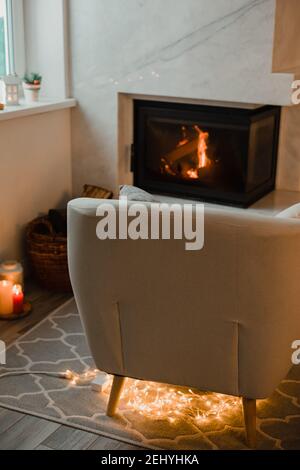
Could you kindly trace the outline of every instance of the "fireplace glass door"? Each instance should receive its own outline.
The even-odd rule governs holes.
[[[280,107],[266,106],[250,109],[201,106],[145,101],[135,101],[135,130],[133,168],[135,184],[144,189],[153,192],[241,206],[247,206],[274,188],[275,181],[280,111]]]

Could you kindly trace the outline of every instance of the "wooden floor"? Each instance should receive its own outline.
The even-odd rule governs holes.
[[[134,450],[139,448],[111,439],[65,426],[42,419],[14,411],[7,410],[0,407],[0,450]],[[25,333],[46,316],[72,296],[65,294],[52,294],[30,282],[26,284],[27,299],[31,301],[33,305],[33,310],[30,316],[16,322],[0,322],[0,338],[8,345],[21,335]]]

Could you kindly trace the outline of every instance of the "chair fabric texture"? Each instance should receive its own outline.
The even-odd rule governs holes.
[[[70,275],[76,301],[91,351],[97,367],[107,373],[140,379],[187,386],[209,391],[256,399],[268,397],[292,367],[292,342],[300,338],[300,220],[285,217],[262,216],[247,210],[229,210],[225,208],[205,207],[205,247],[199,251],[185,251],[185,240],[99,240],[96,235],[96,228],[99,218],[96,214],[97,207],[107,200],[77,199],[68,204],[68,251]],[[118,213],[119,201],[110,201]],[[150,214],[150,203],[144,203]]]

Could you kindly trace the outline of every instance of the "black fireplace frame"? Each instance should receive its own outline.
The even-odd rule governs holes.
[[[248,207],[275,188],[279,135],[281,110],[280,106],[267,105],[250,108],[198,105],[182,103],[152,101],[148,100],[134,100],[134,142],[132,148],[131,170],[134,175],[134,185],[152,193],[167,195],[240,207]],[[218,124],[226,122],[226,126],[237,128],[250,129],[251,124],[259,119],[273,115],[275,119],[273,142],[272,161],[272,168],[270,178],[252,190],[238,193],[219,191],[215,189],[201,187],[173,182],[165,182],[150,180],[146,177],[144,164],[145,152],[145,132],[147,119],[155,117],[169,119],[185,119],[196,122],[203,122],[209,120],[210,124]],[[248,145],[250,145],[250,130]]]

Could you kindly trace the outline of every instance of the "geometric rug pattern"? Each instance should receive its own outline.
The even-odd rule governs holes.
[[[0,378],[0,407],[16,410],[67,425],[117,439],[121,441],[148,448],[173,450],[246,449],[241,405],[234,400],[224,407],[220,417],[210,413],[210,403],[224,400],[215,394],[204,394],[208,407],[206,419],[190,419],[196,415],[192,399],[190,409],[185,415],[178,412],[178,420],[157,414],[153,416],[149,412],[134,408],[133,401],[141,403],[141,394],[145,393],[145,382],[138,383],[129,380],[118,410],[118,415],[114,418],[108,418],[105,413],[109,389],[101,393],[93,391],[90,385],[75,385],[68,381],[39,374],[39,371],[52,372],[62,372],[69,370],[81,374],[95,367],[87,345],[74,299],[72,299],[51,314],[31,330],[14,342],[7,351],[7,364],[0,367],[0,376],[8,372],[17,372],[21,374]],[[258,416],[257,425],[258,449],[300,449],[300,366],[294,366],[287,377],[268,400],[258,401]],[[183,397],[192,395],[183,388],[173,387],[173,392]],[[151,406],[151,383],[147,388],[150,397],[149,402]],[[134,386],[135,393],[134,400],[130,394]],[[174,411],[179,410],[179,404],[174,404]],[[31,373],[21,375],[24,370]]]

